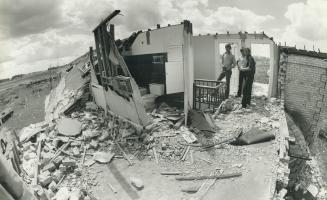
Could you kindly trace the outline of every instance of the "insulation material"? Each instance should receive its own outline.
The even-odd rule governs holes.
[[[103,87],[101,85],[93,84],[92,82],[91,86],[92,94],[97,105],[101,107],[104,110],[106,110],[106,103],[104,91]]]
[[[89,82],[90,78],[88,77],[82,78],[83,73],[78,69],[85,65],[88,61],[88,53],[74,61],[75,63],[74,67],[68,72],[62,75],[62,77],[57,87],[51,91],[51,93],[46,97],[45,102],[45,120],[50,121],[57,118],[83,96],[85,87],[88,82]]]

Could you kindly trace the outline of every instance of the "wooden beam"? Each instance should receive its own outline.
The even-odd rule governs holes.
[[[181,181],[191,180],[195,180],[212,179],[224,179],[238,177],[242,176],[242,173],[233,173],[229,174],[214,175],[206,176],[179,176],[175,177],[175,179]]]

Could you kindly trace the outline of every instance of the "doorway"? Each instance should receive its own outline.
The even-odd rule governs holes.
[[[217,77],[222,71],[222,57],[225,52],[225,45],[229,43],[230,45],[231,43],[232,50],[231,48],[231,52],[235,57],[236,62],[240,57],[240,43],[236,42],[226,42],[220,43],[220,42],[218,43],[219,53],[218,68],[218,72]],[[232,70],[232,74],[230,84],[230,95],[236,95],[238,89],[239,75],[239,71],[236,66]]]
[[[253,56],[256,63],[256,71],[254,79],[253,88],[253,95],[258,96],[268,96],[269,84],[270,64],[270,45],[268,44],[251,44],[251,50],[252,56]]]

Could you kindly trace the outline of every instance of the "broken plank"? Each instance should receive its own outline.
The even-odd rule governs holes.
[[[133,165],[133,164],[128,157],[127,154],[126,154],[118,143],[119,142],[115,142],[120,151],[123,153],[124,158],[128,161],[130,167],[131,166]]]
[[[155,147],[153,147],[153,152],[156,162],[157,165],[159,162],[158,155],[157,155]]]
[[[82,160],[82,166],[84,164],[86,152],[86,147],[84,147],[83,155]]]
[[[107,183],[107,184],[113,192],[113,193],[117,193],[117,190],[109,183]]]
[[[69,140],[67,143],[63,145],[56,151],[54,157],[47,163],[50,163],[58,157],[61,153],[63,151],[69,146],[70,142]]]
[[[214,175],[206,176],[178,176],[174,178],[177,180],[183,181],[186,180],[196,180],[213,179],[224,179],[238,177],[242,176],[242,173],[233,173],[229,174]]]
[[[165,171],[160,173],[162,175],[180,175],[184,173],[177,171],[168,172]]]
[[[182,161],[185,161],[187,155],[190,149],[190,146],[188,146],[182,158]]]
[[[196,155],[197,158],[210,164],[212,164],[212,162],[204,158],[197,156]]]
[[[35,171],[33,180],[32,185],[37,185],[38,183],[38,177],[39,171],[40,161],[41,155],[42,145],[42,141],[41,139],[38,143],[37,155],[37,159],[35,167]]]

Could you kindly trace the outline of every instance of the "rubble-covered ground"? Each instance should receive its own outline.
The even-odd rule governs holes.
[[[233,105],[230,111],[217,115],[215,121],[215,133],[205,133],[183,126],[183,112],[176,108],[169,107],[164,104],[149,114],[153,119],[153,123],[149,125],[142,131],[138,130],[125,121],[116,116],[106,114],[92,102],[88,102],[85,108],[73,113],[67,118],[63,116],[51,122],[43,122],[24,128],[20,133],[20,139],[22,143],[24,180],[32,186],[35,179],[35,172],[36,162],[40,163],[38,179],[38,186],[33,187],[39,196],[47,196],[53,199],[131,199],[189,199],[193,198],[214,199],[263,199],[273,196],[275,186],[278,161],[277,153],[279,134],[279,120],[282,110],[277,101],[270,102],[264,97],[255,97],[251,109],[240,109],[240,99],[232,99]],[[258,144],[243,146],[235,146],[227,143],[218,144],[223,141],[229,141],[237,136],[242,131],[246,134],[253,126],[265,132],[271,132],[276,136],[275,140]],[[240,177],[218,180],[213,179],[203,180],[182,181],[176,180],[176,176],[192,176],[230,174],[241,173]],[[181,191],[193,186],[197,192],[192,194]],[[163,171],[175,175],[162,175]],[[42,144],[40,150],[38,144]]]

